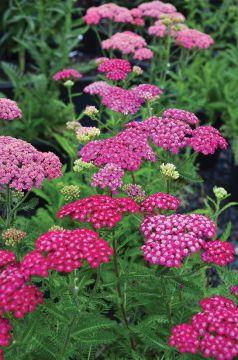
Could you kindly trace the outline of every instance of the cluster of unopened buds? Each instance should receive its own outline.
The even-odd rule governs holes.
[[[76,136],[80,143],[84,144],[89,142],[95,138],[96,137],[100,135],[100,131],[98,128],[94,127],[87,127],[79,126],[76,130]]]
[[[99,111],[95,106],[86,106],[85,110],[83,111],[84,115],[88,116],[93,119],[96,119],[96,115],[100,112]]]
[[[80,187],[76,185],[67,185],[62,188],[61,191],[60,191],[66,201],[72,201],[78,199],[80,196]]]
[[[26,236],[26,232],[23,231],[15,228],[11,228],[2,232],[2,238],[7,246],[14,246],[21,242]]]
[[[174,326],[170,340],[170,347],[176,347],[182,353],[202,354],[205,358],[214,358],[218,360],[233,360],[238,354],[238,329],[237,325],[238,321],[238,310],[233,301],[227,298],[216,295],[215,296],[201,300],[200,305],[203,311],[195,315],[192,318],[191,324],[182,324]]]
[[[168,178],[173,179],[175,180],[179,178],[179,173],[176,169],[176,166],[174,164],[168,163],[162,163],[160,166],[160,168],[162,175]]]
[[[144,199],[146,195],[145,191],[142,188],[139,184],[127,184],[123,186],[122,189],[128,196],[133,198],[137,203],[141,203]]]
[[[91,162],[86,162],[80,159],[76,159],[78,160],[75,160],[73,168],[74,171],[79,173],[83,173],[88,171],[92,171],[96,169],[96,166]]]

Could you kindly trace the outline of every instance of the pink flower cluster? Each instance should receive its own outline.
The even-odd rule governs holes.
[[[10,263],[14,262],[16,258],[16,255],[12,252],[10,251],[0,250],[0,269]]]
[[[98,69],[101,72],[105,72],[106,74],[106,78],[116,81],[125,79],[132,70],[132,68],[130,62],[126,60],[114,58],[112,59],[107,59],[99,64]]]
[[[205,357],[214,358],[218,360],[233,360],[238,354],[238,309],[232,300],[216,295],[215,296],[201,300],[199,305],[202,307],[202,311],[192,317],[192,323],[176,325],[172,331],[172,335],[170,338],[170,347],[176,347],[182,354],[187,352],[193,354],[200,353]]]
[[[11,337],[10,333],[11,327],[10,321],[8,319],[0,318],[0,346],[9,346]]]
[[[9,99],[4,98],[0,98],[0,119],[3,120],[9,121],[17,119],[22,117],[22,113],[16,102]]]
[[[101,81],[97,81],[89,85],[84,88],[84,92],[89,93],[92,95],[98,95],[102,97],[102,104],[114,111],[122,113],[126,115],[131,114],[135,114],[141,107],[143,103],[161,95],[163,93],[161,89],[155,85],[147,84],[141,84],[135,87],[130,90],[115,86],[110,85],[105,82]]]
[[[202,253],[202,260],[209,263],[211,262],[215,264],[223,266],[227,265],[227,263],[234,261],[235,251],[233,245],[227,242],[223,242],[218,240],[214,240],[204,244],[202,249],[206,250]]]
[[[179,109],[173,108],[169,109],[168,109],[163,112],[162,116],[174,119],[174,120],[183,121],[193,125],[198,126],[199,120],[195,114],[191,112]]]
[[[106,241],[98,237],[97,233],[89,229],[74,229],[76,230],[51,231],[40,236],[36,242],[36,249],[40,252],[47,253],[48,269],[54,269],[60,272],[70,272],[81,267],[82,265],[82,261],[85,260],[90,264],[90,267],[94,268],[99,267],[100,263],[105,263],[109,261],[109,257],[113,254],[113,250],[108,245]]]
[[[95,187],[99,187],[102,189],[109,187],[113,194],[116,194],[118,189],[122,187],[123,183],[122,179],[124,175],[124,171],[123,170],[120,166],[113,164],[108,164],[106,165],[96,173],[93,176],[91,185]]]
[[[230,287],[230,293],[234,295],[238,298],[238,285],[234,285]]]
[[[175,32],[175,40],[176,44],[188,49],[195,48],[206,49],[210,47],[210,46],[214,44],[214,40],[207,34],[206,34],[194,29],[184,28],[179,31]]]
[[[147,140],[147,136],[146,133],[135,127],[128,127],[127,129],[118,134],[114,137],[103,140],[91,142],[83,147],[79,154],[82,158],[83,161],[88,162],[92,161],[95,165],[100,166],[111,163],[119,166],[123,169],[126,169],[130,171],[138,170],[142,163],[142,160],[145,159],[151,161],[155,161],[156,159],[155,155]]]
[[[82,77],[82,75],[78,70],[74,69],[64,69],[54,74],[53,79],[56,81],[70,79],[78,79]]]
[[[126,184],[125,186],[124,184],[123,190],[129,197],[140,198],[141,198],[145,197],[146,193],[145,192],[140,185],[136,184]]]
[[[193,130],[192,137],[189,142],[191,146],[196,152],[200,152],[205,155],[212,154],[220,147],[222,149],[226,149],[228,145],[227,141],[222,137],[220,132],[218,130],[211,126],[201,126]]]
[[[6,136],[0,136],[0,185],[9,185],[10,188],[14,188],[19,191],[26,190],[30,190],[35,186],[40,188],[44,179],[46,178],[51,180],[62,175],[61,170],[62,165],[58,157],[51,152],[45,153],[38,151],[30,144],[22,140]]]
[[[123,54],[128,54],[132,53],[134,59],[143,60],[151,59],[153,57],[153,53],[148,47],[147,49],[147,44],[144,38],[137,34],[130,31],[125,31],[123,32],[114,34],[111,38],[107,39],[102,42],[102,48],[106,50],[112,49],[113,50],[117,50],[121,52]]]
[[[130,11],[127,8],[119,6],[113,3],[107,3],[109,4],[104,4],[97,7],[92,7],[88,9],[86,14],[84,17],[85,22],[89,25],[98,25],[102,19],[108,19],[114,22],[119,23],[131,23],[133,22],[133,18]]]
[[[160,18],[162,14],[168,14],[175,13],[176,11],[176,7],[169,3],[164,3],[161,1],[156,0],[154,1],[148,2],[140,4],[137,9],[140,11],[140,17],[150,17],[159,19]]]
[[[156,211],[161,210],[177,210],[180,206],[180,201],[175,197],[169,194],[168,194],[160,192],[147,197],[142,203],[141,206],[141,211],[144,212],[148,214],[156,213]]]
[[[115,226],[117,222],[121,221],[123,213],[135,213],[139,211],[139,206],[132,199],[128,198],[113,198],[109,196],[103,196],[98,195],[92,196],[86,198],[66,205],[58,212],[57,216],[61,218],[69,215],[73,220],[77,220],[81,222],[90,222],[95,228],[99,228],[106,227],[111,228]]]
[[[214,237],[216,233],[216,226],[212,221],[204,216],[197,214],[188,215],[178,214],[168,216],[160,215],[147,217],[141,224],[141,231],[146,239],[146,243],[142,248],[146,260],[153,264],[159,264],[168,267],[180,267],[182,263],[183,257],[189,256],[191,253],[196,252],[204,248],[207,252],[206,244],[206,238],[210,239]],[[222,265],[226,265],[231,259],[230,252],[224,252],[222,258]],[[215,248],[214,252],[209,261],[212,257],[216,262],[217,258],[217,250]],[[213,242],[212,240],[208,244]]]

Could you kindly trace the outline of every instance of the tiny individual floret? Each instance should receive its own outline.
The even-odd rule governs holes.
[[[211,262],[217,265],[226,266],[226,265],[234,260],[235,252],[235,250],[232,244],[227,242],[223,242],[219,240],[216,240],[205,243],[203,245],[204,252],[202,254],[202,260],[209,263]]]
[[[23,231],[15,228],[11,228],[2,232],[2,238],[7,246],[14,246],[21,242],[26,236],[26,232]]]
[[[92,162],[87,162],[80,160],[82,159],[78,159],[76,160],[75,160],[73,168],[74,171],[79,173],[83,173],[87,171],[90,171],[95,170],[96,167],[95,166]]]
[[[105,167],[99,170],[98,173],[95,173],[92,178],[92,186],[97,187],[97,186],[101,188],[102,189],[109,187],[113,194],[116,194],[118,189],[122,187],[123,182],[122,179],[124,175],[124,171],[123,170],[120,166],[113,164],[106,164]]]
[[[76,129],[76,136],[79,141],[83,144],[87,143],[94,139],[96,137],[100,135],[100,131],[98,128],[94,127],[85,127],[81,126]]]
[[[80,187],[76,185],[66,185],[68,186],[64,186],[60,191],[66,201],[72,201],[78,199],[80,196]]]
[[[176,166],[174,164],[168,163],[162,163],[160,166],[161,173],[165,176],[165,177],[170,178],[175,180],[179,178],[179,173],[176,169]]]
[[[223,187],[219,187],[215,186],[213,189],[213,191],[217,199],[220,200],[224,199],[228,197],[228,193],[227,192]]]
[[[4,98],[0,98],[0,120],[4,120],[9,121],[17,119],[22,117],[22,113],[16,102],[12,100]]]
[[[173,210],[173,211],[177,210],[180,206],[180,201],[175,197],[169,194],[164,193],[160,192],[161,193],[156,193],[148,197],[142,202],[141,207],[141,211],[145,212],[148,214],[156,213],[158,209],[159,210]]]
[[[59,218],[63,218],[65,216],[70,216],[73,220],[77,220],[81,222],[90,222],[95,228],[99,228],[106,227],[111,228],[115,226],[117,222],[122,220],[123,213],[135,213],[139,211],[139,206],[132,199],[128,198],[113,198],[109,196],[98,195],[94,196],[91,196],[66,205],[59,211],[57,215]]]
[[[142,75],[144,71],[143,70],[140,66],[135,66],[137,65],[133,66],[132,70],[134,74],[135,73],[137,75]]]
[[[82,75],[78,70],[74,69],[64,69],[56,73],[53,77],[54,80],[56,81],[68,79],[78,79],[82,77]]]
[[[94,106],[86,106],[85,110],[83,112],[84,115],[88,116],[93,119],[95,119],[97,114],[99,113],[99,110]]]
[[[234,285],[230,287],[230,293],[234,295],[238,298],[238,285]]]

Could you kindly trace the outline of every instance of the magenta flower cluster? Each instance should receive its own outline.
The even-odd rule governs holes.
[[[132,68],[130,62],[126,60],[114,58],[112,59],[106,59],[99,64],[98,68],[99,72],[106,73],[106,78],[112,80],[117,81],[125,79],[132,70]]]
[[[57,217],[62,218],[69,215],[73,220],[77,220],[81,222],[87,222],[91,223],[97,229],[104,227],[112,228],[121,220],[124,213],[131,213],[133,214],[139,211],[139,207],[133,199],[127,198],[113,198],[109,196],[98,195],[92,196],[86,198],[66,205],[58,212]]]
[[[58,157],[54,154],[50,152],[44,153],[37,150],[30,144],[22,140],[7,136],[0,136],[0,185],[7,185],[11,188],[15,188],[19,191],[26,190],[30,190],[35,186],[40,188],[44,179],[46,178],[51,180],[62,175],[61,170],[62,165]]]
[[[58,72],[53,75],[53,79],[56,81],[71,79],[78,79],[82,77],[82,75],[79,71],[75,69],[70,69],[70,68],[68,69],[64,69]]]
[[[218,360],[231,360],[238,355],[238,310],[233,301],[227,298],[216,295],[215,296],[201,300],[200,305],[203,311],[193,316],[191,324],[181,324],[174,327],[170,339],[170,347],[177,347],[181,353],[191,353],[193,354],[200,353],[205,357],[210,358],[214,358]]]
[[[12,100],[4,98],[0,98],[0,119],[2,120],[9,121],[17,119],[22,117],[22,113],[16,102]]]
[[[177,210],[180,206],[180,201],[175,197],[169,194],[164,193],[160,192],[161,193],[156,193],[152,195],[147,197],[142,203],[141,206],[141,211],[147,213],[147,214],[151,214],[155,213],[160,210],[173,210],[173,211]]]
[[[109,163],[102,168],[96,173],[93,175],[91,185],[95,187],[100,187],[101,189],[110,188],[112,194],[116,194],[118,189],[122,187],[123,183],[122,179],[124,175],[124,171],[123,170],[120,166],[113,164]]]

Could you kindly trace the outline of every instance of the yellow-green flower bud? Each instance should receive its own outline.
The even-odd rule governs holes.
[[[173,164],[169,163],[165,164],[163,162],[160,167],[161,173],[165,176],[167,177],[175,180],[179,178],[179,173],[176,169],[176,166]]]
[[[74,84],[75,83],[71,80],[68,80],[64,82],[64,86],[66,87],[70,87],[69,88],[73,86]]]
[[[60,192],[64,197],[66,201],[70,201],[77,200],[80,196],[80,190],[79,186],[75,185],[67,185],[62,188]]]
[[[228,195],[227,191],[222,187],[216,187],[216,185],[213,189],[213,191],[217,199],[221,200],[226,198]]]

